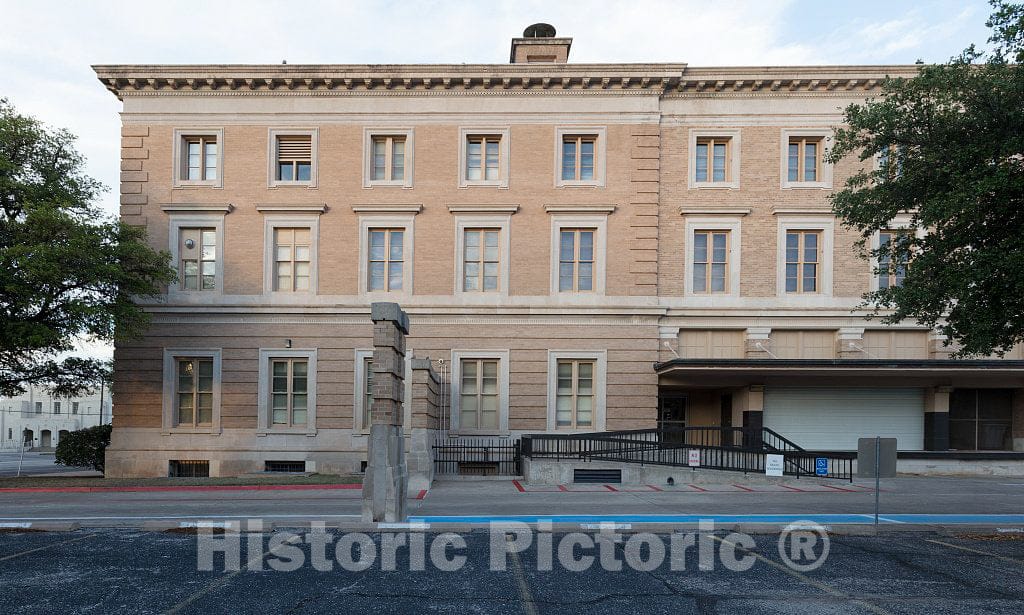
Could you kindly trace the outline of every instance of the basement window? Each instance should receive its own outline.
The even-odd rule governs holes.
[[[209,460],[171,460],[169,463],[169,477],[180,478],[209,478]]]
[[[304,473],[306,470],[305,461],[269,461],[265,461],[265,472],[288,473]]]

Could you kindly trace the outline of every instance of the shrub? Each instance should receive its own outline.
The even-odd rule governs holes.
[[[90,467],[101,472],[104,472],[105,450],[110,443],[112,425],[101,425],[70,432],[59,441],[55,453],[56,463],[67,466],[84,467]]]

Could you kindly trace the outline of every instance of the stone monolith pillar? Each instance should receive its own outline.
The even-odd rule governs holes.
[[[402,522],[406,517],[407,471],[404,450],[403,423],[403,401],[405,366],[405,336],[409,331],[408,317],[397,303],[376,302],[371,305],[371,319],[373,323],[373,383],[370,433],[368,441],[368,461],[363,486],[363,520],[367,522]]]

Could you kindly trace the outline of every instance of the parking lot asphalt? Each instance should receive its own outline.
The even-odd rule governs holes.
[[[56,465],[54,453],[25,452],[23,458],[20,452],[2,451],[0,455],[0,477],[12,477],[18,475],[19,464],[21,468],[21,476],[27,476],[60,473],[60,474],[81,473],[83,469],[79,468]]]
[[[594,555],[594,564],[577,573],[562,567],[560,554],[548,571],[540,538],[514,555],[499,552],[502,569],[491,569],[491,556],[496,544],[486,532],[476,531],[461,535],[466,547],[454,546],[447,554],[466,556],[464,565],[447,572],[428,563],[423,571],[410,569],[408,551],[399,549],[393,568],[377,556],[367,569],[355,571],[350,564],[314,567],[308,535],[292,538],[297,543],[274,549],[269,535],[261,535],[240,558],[248,564],[238,570],[225,570],[217,554],[213,571],[198,570],[198,538],[191,535],[100,529],[61,533],[0,533],[0,613],[23,614],[65,612],[128,613],[202,613],[227,612],[320,613],[358,612],[511,613],[850,613],[900,614],[1021,613],[1024,609],[1024,542],[1013,537],[952,536],[917,533],[871,537],[831,536],[827,559],[818,569],[801,573],[784,565],[776,534],[761,535],[737,552],[751,563],[749,570],[731,570],[719,561],[723,544],[739,539],[718,533],[713,543],[718,550],[709,569],[700,570],[698,550],[684,551],[684,557],[645,571],[624,563],[621,570],[599,563],[598,547],[577,547],[573,556]],[[373,533],[362,543],[366,553],[383,554],[381,533]],[[610,562],[626,560],[629,549],[623,538],[612,545]],[[271,569],[286,559],[303,563],[291,572]],[[435,533],[423,535],[428,551],[439,538]],[[550,536],[555,551],[567,537],[557,534]],[[340,534],[330,533],[331,547],[342,541]]]
[[[698,490],[687,485],[667,487],[581,485],[535,488],[504,480],[500,481],[436,481],[428,493],[410,494],[409,514],[423,517],[461,515],[728,515],[765,514],[806,515],[871,515],[874,511],[874,483],[793,480],[781,485],[743,483],[701,484]],[[297,490],[205,490],[70,492],[0,492],[0,522],[75,521],[85,526],[137,526],[154,519],[261,518],[277,522],[322,519],[334,521],[358,519],[362,510],[360,489],[328,489],[312,486]],[[879,511],[884,515],[917,514],[940,515],[1024,515],[1024,479],[992,478],[900,478],[883,480]]]

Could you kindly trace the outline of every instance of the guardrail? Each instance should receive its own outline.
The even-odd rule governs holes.
[[[522,456],[531,458],[595,460],[681,467],[691,467],[690,450],[699,451],[699,468],[764,473],[767,454],[783,455],[783,474],[797,477],[812,476],[852,481],[855,452],[805,451],[771,430],[738,428],[694,427],[671,430],[651,429],[573,434],[529,434],[522,437]],[[824,459],[826,474],[817,473],[818,459]]]

